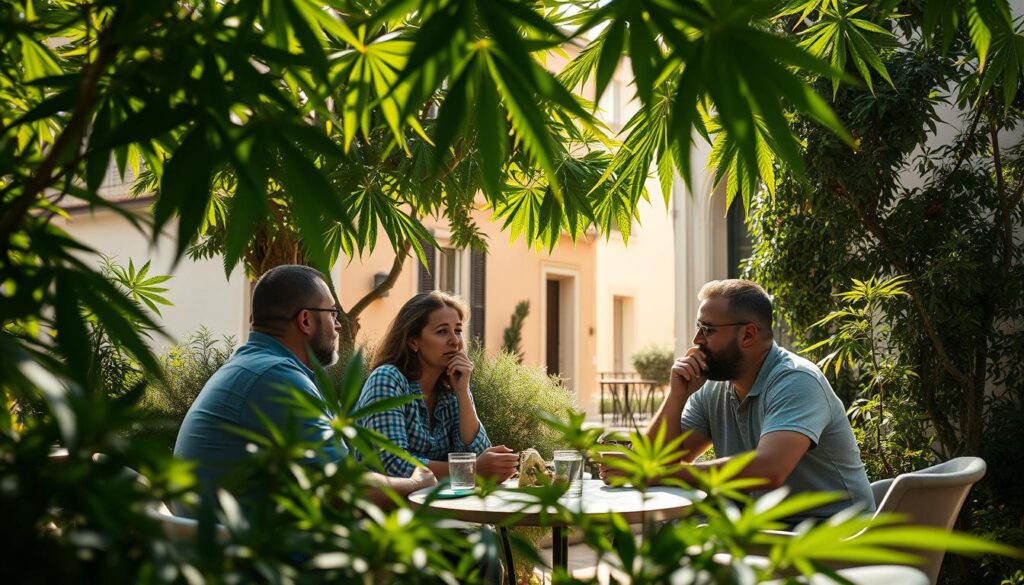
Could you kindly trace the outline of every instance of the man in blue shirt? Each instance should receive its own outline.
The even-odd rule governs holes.
[[[809,491],[839,492],[847,497],[788,520],[792,524],[809,517],[826,518],[854,504],[867,511],[874,511],[874,501],[856,441],[843,405],[817,365],[776,345],[772,336],[773,309],[771,300],[761,286],[746,280],[710,281],[701,289],[694,345],[673,364],[669,392],[646,432],[652,440],[663,427],[666,442],[690,432],[682,444],[681,460],[688,464],[675,476],[692,483],[691,468],[703,469],[720,466],[737,454],[753,451],[756,455],[739,476],[764,480],[753,496],[784,485],[794,493]],[[713,445],[717,460],[692,463]],[[607,480],[620,472],[610,466],[603,466],[600,477]]]
[[[258,412],[283,429],[290,418],[286,401],[290,388],[302,392],[322,403],[323,397],[316,385],[308,356],[310,351],[324,367],[338,360],[337,306],[321,273],[307,266],[286,265],[273,268],[264,274],[255,285],[252,300],[251,332],[248,340],[208,381],[188,411],[178,434],[174,451],[175,456],[195,462],[200,495],[210,497],[232,471],[249,458],[248,441],[231,429],[238,426],[254,433],[266,433],[266,427]],[[310,463],[327,464],[349,455],[343,440],[335,440],[331,422],[335,414],[325,410],[318,417],[293,416],[291,423],[299,425],[303,438],[322,444]],[[371,484],[388,487],[402,495],[435,484],[437,480],[429,470],[418,468],[410,478],[394,478],[370,472]],[[189,511],[176,504],[176,513],[188,515]],[[386,503],[385,497],[373,497],[379,503]]]

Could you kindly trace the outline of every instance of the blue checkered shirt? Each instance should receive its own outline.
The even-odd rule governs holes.
[[[391,410],[366,417],[357,421],[364,427],[378,431],[389,438],[395,444],[425,464],[430,460],[447,461],[447,453],[472,451],[479,454],[492,445],[482,424],[475,438],[467,446],[460,437],[458,398],[452,392],[439,392],[434,412],[435,425],[430,427],[427,407],[423,399],[417,399]],[[394,365],[384,365],[374,370],[363,385],[357,408],[361,408],[382,399],[419,394],[421,390],[418,382],[408,380]],[[413,465],[392,454],[381,451],[380,456],[388,475],[398,477],[409,477],[415,469]]]

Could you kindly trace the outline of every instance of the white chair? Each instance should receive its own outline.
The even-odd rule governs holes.
[[[896,478],[886,478],[873,482],[870,484],[876,508],[880,506],[885,496],[895,479]]]
[[[985,461],[977,457],[960,457],[924,469],[877,481],[870,485],[876,502],[876,514],[899,514],[904,516],[908,525],[937,527],[947,531],[951,529],[972,486],[984,476],[987,467]],[[906,549],[924,560],[916,567],[922,570],[931,584],[935,584],[940,570],[945,551],[916,549],[909,545]],[[850,566],[840,563],[828,563],[838,568]],[[856,538],[868,531],[870,527],[850,538]],[[794,534],[781,531],[771,531],[777,534]]]
[[[159,524],[164,535],[169,539],[181,542],[194,542],[198,539],[199,529],[199,522],[195,519],[177,516],[161,501],[150,501],[145,508],[145,514]],[[218,542],[226,542],[229,537],[227,527],[217,523],[215,530],[215,537]],[[130,467],[124,467],[123,473],[144,485],[148,484],[146,478]],[[101,462],[106,456],[102,454],[95,454],[93,457],[94,461]]]
[[[910,567],[895,565],[878,565],[874,566],[853,567],[837,570],[838,574],[855,585],[929,585],[929,579],[927,575],[920,570]],[[799,583],[806,583],[810,585],[833,585],[837,582],[823,574],[816,574],[809,580],[802,577],[795,579]],[[781,585],[787,581],[781,580],[774,580],[762,583],[762,585]]]
[[[162,501],[152,501],[147,503],[144,510],[146,515],[157,522],[160,526],[162,531],[167,538],[181,542],[194,542],[198,539],[199,525],[197,520],[191,518],[176,516]],[[135,469],[125,466],[119,472],[126,479],[133,480],[142,486],[149,487],[149,481]],[[215,530],[215,537],[218,542],[226,542],[229,538],[229,532],[225,526],[217,524]],[[51,454],[51,458],[56,461],[62,461],[68,459],[68,451],[64,449],[55,449]],[[99,465],[108,462],[108,455],[101,453],[93,453],[91,459]],[[57,526],[53,526],[54,531]]]
[[[878,504],[876,513],[897,513],[907,516],[907,523],[912,525],[929,526],[950,530],[953,526],[964,502],[973,485],[984,477],[987,467],[985,461],[977,457],[959,457],[949,461],[917,471],[900,475],[890,480],[882,480],[876,484],[890,482],[884,496]],[[945,551],[913,551],[923,557],[924,561],[920,566],[932,584],[936,583]]]
[[[984,476],[986,469],[985,461],[976,457],[960,457],[925,469],[874,482],[871,486],[876,503],[876,513],[903,514],[908,525],[929,526],[950,530],[972,486]],[[857,585],[888,585],[894,583],[913,585],[935,585],[945,552],[907,548],[924,559],[918,568],[892,565],[856,566],[828,563],[838,569],[838,573]],[[579,578],[592,578],[596,576],[601,583],[610,582],[613,576],[620,584],[626,576],[617,573],[615,569],[603,564],[578,573]],[[757,556],[762,552],[746,556],[746,561],[756,566],[766,566],[769,559]],[[834,583],[826,575],[815,575],[808,585],[824,585]],[[717,561],[727,565],[731,557],[724,553],[716,556]],[[773,534],[795,534],[791,532],[772,531]],[[801,576],[797,582],[808,582]],[[856,538],[871,528],[851,537]],[[785,581],[770,582],[777,585]]]
[[[172,511],[162,502],[156,501],[147,504],[145,511],[147,516],[158,522],[165,536],[169,539],[181,542],[194,542],[198,539],[199,529],[199,522],[195,519],[173,515]],[[218,523],[215,528],[215,536],[218,542],[226,542],[229,537],[228,528]]]

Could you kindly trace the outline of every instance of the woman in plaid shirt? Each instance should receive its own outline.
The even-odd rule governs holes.
[[[389,327],[377,351],[372,372],[363,386],[358,406],[362,407],[383,399],[420,394],[424,396],[394,409],[366,417],[359,421],[362,426],[380,432],[424,464],[440,479],[448,476],[447,454],[453,452],[474,452],[478,454],[476,469],[478,474],[503,481],[513,475],[518,463],[518,455],[503,445],[492,446],[478,417],[470,389],[470,379],[474,366],[465,353],[463,326],[468,320],[468,310],[460,298],[438,291],[416,295],[405,304]],[[413,464],[382,450],[380,456],[388,476],[409,477],[414,469]]]

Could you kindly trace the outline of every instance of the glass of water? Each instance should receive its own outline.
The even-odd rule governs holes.
[[[448,453],[450,486],[453,491],[457,491],[472,490],[475,486],[475,467],[477,454],[470,452],[466,453]]]
[[[582,480],[583,458],[581,452],[570,450],[556,450],[554,453],[554,467],[555,483],[568,484],[568,488],[565,495],[571,498],[579,498],[582,494]]]

